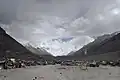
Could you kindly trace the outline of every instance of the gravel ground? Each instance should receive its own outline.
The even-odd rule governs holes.
[[[88,70],[83,70],[76,66],[65,66],[55,65],[51,66],[53,65],[49,65],[47,66],[40,66],[25,68],[17,69],[5,70],[1,70],[0,73],[0,80],[120,80],[120,68],[116,67],[106,67],[92,68],[88,68]]]

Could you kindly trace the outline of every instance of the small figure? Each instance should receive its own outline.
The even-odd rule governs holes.
[[[31,80],[37,80],[37,77],[35,77]]]
[[[7,76],[3,76],[3,80],[8,80],[6,79],[7,77]]]
[[[61,73],[60,73],[61,75],[63,74]]]
[[[108,74],[111,75],[111,72]]]

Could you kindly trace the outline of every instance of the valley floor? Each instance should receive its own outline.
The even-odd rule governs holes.
[[[77,66],[67,66],[53,65],[49,65],[47,66],[38,66],[26,68],[15,69],[7,70],[1,70],[0,73],[0,80],[120,80],[120,68],[116,67],[106,67],[92,68],[88,68],[88,70],[87,71],[83,70],[82,70]],[[36,79],[33,78],[37,77],[36,78]]]

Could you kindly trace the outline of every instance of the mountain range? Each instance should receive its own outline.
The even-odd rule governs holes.
[[[73,51],[71,52],[66,56],[60,56],[56,57],[57,60],[58,59],[79,59],[84,60],[82,59],[89,60],[113,60],[120,59],[120,33],[119,31],[111,34],[106,34],[98,37],[92,42],[84,46],[80,49],[78,51],[74,52]],[[33,47],[32,45],[28,44],[24,46],[22,45],[9,35],[7,34],[5,30],[0,27],[0,60],[6,58],[14,58],[28,60],[39,60],[44,57],[44,59],[49,60],[55,59],[53,58],[56,58],[54,57],[48,52],[43,48]]]
[[[68,56],[72,56],[73,58],[80,59],[86,59],[95,60],[93,59],[102,60],[108,60],[119,59],[120,57],[120,33],[118,32],[116,32],[112,34],[109,34],[97,37],[94,41],[86,45],[79,50],[73,53],[72,54],[72,55],[69,54]]]
[[[13,38],[9,35],[7,34],[5,30],[0,27],[0,60],[7,58],[14,58],[28,60],[39,60],[40,58],[37,54],[33,54],[32,52],[27,49]]]
[[[25,45],[26,49],[27,49],[33,53],[41,56],[52,56],[52,54],[51,54],[44,49],[42,48],[36,47],[38,48],[33,47],[30,43],[28,43]]]

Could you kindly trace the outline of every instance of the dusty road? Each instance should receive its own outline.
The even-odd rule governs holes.
[[[74,66],[74,67],[63,66],[57,65],[52,66],[50,65],[48,66],[39,66],[23,69],[22,68],[20,69],[6,70],[8,71],[2,70],[0,72],[0,80],[120,80],[120,68],[116,67],[108,67],[92,68],[88,68],[88,70],[86,71],[82,70],[78,67]],[[33,78],[37,77],[36,78],[36,79]]]

